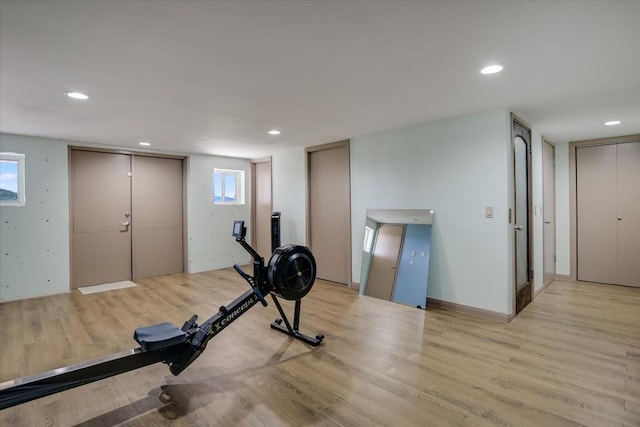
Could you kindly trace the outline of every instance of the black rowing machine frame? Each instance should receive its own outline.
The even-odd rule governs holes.
[[[281,317],[271,324],[271,328],[316,347],[323,341],[324,337],[320,332],[313,338],[299,332],[299,322],[302,298],[309,292],[315,279],[315,258],[305,246],[287,245],[276,249],[270,260],[269,265],[265,267],[263,258],[245,241],[246,231],[243,221],[234,221],[233,237],[253,257],[253,276],[248,275],[237,264],[233,267],[252,287],[226,306],[222,306],[217,313],[200,325],[196,323],[198,317],[194,314],[180,329],[168,322],[136,329],[134,337],[141,347],[30,376],[0,383],[0,410],[76,387],[160,362],[168,364],[172,375],[178,375],[203,353],[208,342],[258,302],[267,307],[264,295],[270,293]],[[294,321],[292,326],[276,296],[295,301]]]

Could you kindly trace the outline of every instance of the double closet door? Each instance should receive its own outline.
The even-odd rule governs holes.
[[[576,148],[577,246],[577,280],[640,287],[640,141],[616,144],[580,147]]]
[[[71,288],[183,272],[183,159],[151,157],[136,155],[79,150],[73,149],[70,155],[71,247]]]

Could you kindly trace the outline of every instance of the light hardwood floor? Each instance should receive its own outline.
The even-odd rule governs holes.
[[[302,331],[313,335],[320,330],[327,336],[321,347],[313,348],[268,328],[277,314],[276,308],[257,305],[210,343],[205,353],[177,378],[171,375],[166,365],[158,364],[1,411],[0,426],[64,426],[159,425],[234,426],[239,425],[300,426],[316,425],[379,426],[640,426],[640,289],[560,281],[553,282],[513,323],[505,324],[438,309],[425,311],[357,295],[355,291],[319,280],[303,302]],[[179,326],[195,312],[204,320],[247,288],[231,269],[197,274],[184,274],[141,280],[138,287],[85,296],[77,293],[0,304],[0,382],[135,347],[132,335],[135,328],[169,320]]]

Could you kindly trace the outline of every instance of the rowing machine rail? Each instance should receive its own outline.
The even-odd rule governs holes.
[[[173,375],[178,375],[199,357],[206,348],[208,342],[258,302],[267,307],[264,295],[270,294],[281,316],[272,323],[270,327],[316,347],[323,341],[324,337],[320,332],[313,338],[299,333],[299,322],[302,298],[310,291],[315,279],[315,259],[307,247],[293,245],[286,245],[275,250],[266,268],[263,259],[245,240],[246,230],[243,221],[234,221],[233,237],[253,258],[253,277],[246,273],[237,264],[233,267],[252,287],[226,306],[222,306],[216,314],[201,324],[197,324],[198,316],[194,315],[179,328],[169,323],[164,323],[136,329],[134,336],[140,347],[73,365],[10,381],[0,383],[0,410],[56,393],[160,362],[167,364]],[[294,323],[290,323],[277,297],[295,301]]]

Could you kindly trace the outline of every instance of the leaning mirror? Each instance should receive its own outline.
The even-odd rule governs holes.
[[[434,211],[427,209],[372,209],[367,211],[364,236],[360,293],[369,296],[410,305],[420,308],[426,308],[432,228]]]

